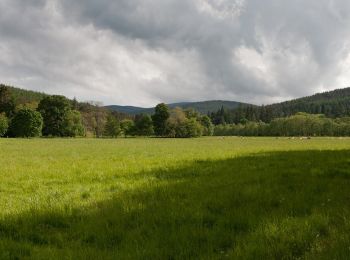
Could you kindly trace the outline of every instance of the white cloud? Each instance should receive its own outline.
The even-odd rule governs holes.
[[[75,96],[82,100],[99,100],[107,104],[114,104],[151,106],[158,102],[172,102],[189,100],[228,99],[257,103],[268,103],[310,94],[319,91],[349,86],[350,55],[350,3],[345,0],[317,0],[280,2],[271,0],[135,0],[103,0],[99,1],[87,0],[0,0],[1,15],[0,20],[0,80],[5,83],[47,92]]]

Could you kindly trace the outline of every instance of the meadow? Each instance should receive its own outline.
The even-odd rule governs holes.
[[[0,139],[0,259],[350,259],[350,138],[313,138],[309,140],[272,138],[208,137],[210,138],[186,139],[130,138],[124,139]]]

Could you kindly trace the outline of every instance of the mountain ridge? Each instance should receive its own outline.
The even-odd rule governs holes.
[[[180,107],[184,109],[192,108],[204,114],[216,112],[223,107],[229,111],[240,110],[236,108],[243,108],[258,110],[256,113],[260,113],[271,112],[273,117],[282,117],[291,115],[300,112],[305,112],[315,114],[324,114],[330,116],[335,116],[350,115],[350,87],[332,90],[323,92],[308,96],[298,98],[287,101],[260,106],[250,104],[236,101],[218,100],[214,100],[195,102],[180,102],[168,104],[170,108]],[[38,102],[48,94],[36,91],[28,90],[11,86],[0,84],[2,86],[9,87],[16,102],[18,104],[33,102]],[[154,108],[148,108],[133,106],[124,106],[112,105],[103,107],[109,110],[127,114],[132,116],[140,113],[151,114],[154,112]]]
[[[167,104],[170,108],[180,107],[184,109],[192,108],[203,114],[214,112],[218,110],[222,107],[226,109],[234,109],[240,106],[253,105],[245,103],[236,101],[218,100],[207,100],[209,101],[189,102],[179,102]],[[154,107],[148,108],[133,106],[127,106],[112,105],[104,107],[111,110],[130,114],[134,115],[142,113],[148,114],[152,114],[154,111]]]

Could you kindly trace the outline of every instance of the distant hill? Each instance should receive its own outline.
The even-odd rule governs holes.
[[[16,104],[22,104],[34,102],[40,102],[44,97],[48,96],[47,94],[35,91],[27,90],[14,87],[10,86],[6,86],[7,88],[9,88],[14,99]],[[5,86],[5,85],[1,84],[0,83],[1,86]]]
[[[153,108],[147,108],[131,106],[123,106],[115,105],[111,105],[109,106],[105,106],[105,108],[110,109],[108,110],[119,112],[128,114],[133,115],[139,114],[142,113],[153,113],[151,112],[155,109]]]
[[[295,114],[299,112],[303,112],[311,114],[323,114],[331,118],[350,116],[350,88],[344,88],[317,94],[310,96],[279,103],[263,106],[241,106],[227,111],[218,110],[214,113],[211,114],[212,121],[216,124],[229,123],[238,123],[246,121],[258,121],[269,122],[273,119],[287,117]]]
[[[314,114],[324,114],[331,117],[336,117],[350,115],[350,88],[346,88],[342,89],[338,89],[321,93],[318,93],[314,95],[300,98],[284,102],[274,104],[266,106],[267,109],[272,111],[275,114],[273,115],[282,117],[292,115],[298,112],[304,112]]]
[[[289,116],[299,112],[304,112],[312,114],[323,114],[329,117],[335,117],[350,116],[350,87],[346,88],[338,89],[321,93],[284,102],[263,106],[257,106],[234,101],[225,101],[219,100],[196,102],[186,102],[167,104],[171,108],[180,107],[184,109],[188,108],[192,108],[203,114],[211,113],[214,120],[220,122],[224,116],[226,123],[236,122],[237,123],[244,119],[255,121],[261,120],[267,122],[274,118]],[[8,86],[17,104],[22,104],[39,102],[48,95],[44,93]],[[106,106],[107,109],[129,115],[133,115],[142,113],[151,114],[154,112],[154,108],[147,108],[131,106],[122,106],[115,105],[111,106]],[[223,116],[221,109],[223,106],[225,112]]]
[[[232,109],[236,108],[241,105],[250,105],[248,104],[242,103],[234,101],[229,101],[215,100],[213,101],[191,102],[184,102],[168,104],[170,108],[180,107],[184,109],[191,108],[192,108],[203,114],[210,112],[210,113],[218,110],[222,107],[226,109]],[[113,111],[116,111],[133,115],[143,113],[147,114],[151,114],[154,112],[154,108],[146,108],[130,106],[123,106],[114,105],[110,106],[105,107]]]

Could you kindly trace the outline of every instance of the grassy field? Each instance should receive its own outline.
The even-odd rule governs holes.
[[[226,138],[174,139],[126,139],[108,140],[86,139],[0,139],[0,259],[262,259],[350,259],[350,139],[324,138],[305,140],[281,138]]]

